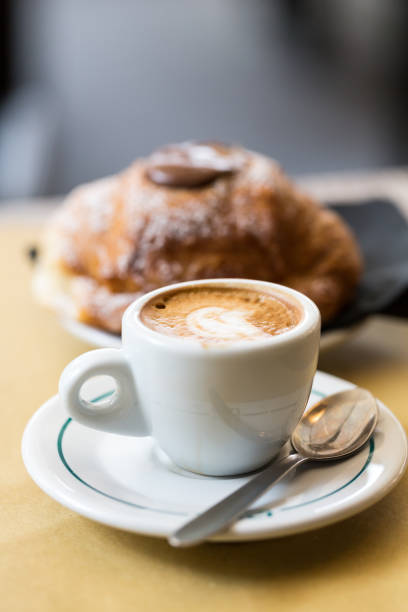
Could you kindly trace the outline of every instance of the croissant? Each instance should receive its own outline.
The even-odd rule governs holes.
[[[362,262],[357,245],[350,231],[337,215],[297,189],[272,159],[240,147],[211,143],[186,142],[165,147],[146,159],[139,159],[122,173],[81,186],[72,191],[50,221],[47,228],[41,278],[41,299],[66,310],[78,320],[116,333],[120,332],[122,314],[128,305],[141,294],[167,284],[201,278],[240,277],[276,282],[297,289],[311,298],[319,306],[323,322],[329,321],[352,299],[362,271]]]

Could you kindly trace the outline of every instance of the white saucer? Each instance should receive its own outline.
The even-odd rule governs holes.
[[[121,337],[117,335],[80,322],[68,317],[62,317],[61,322],[62,326],[72,335],[82,340],[95,347],[102,347],[121,348]],[[322,332],[320,343],[320,351],[331,349],[345,342],[350,336],[354,335],[363,324],[359,323],[348,328],[326,331]]]
[[[122,343],[120,335],[114,334],[81,322],[68,317],[62,317],[60,321],[62,325],[71,335],[84,341],[93,346],[101,348],[121,348]]]
[[[248,477],[213,478],[192,474],[178,468],[156,447],[151,438],[132,438],[91,430],[71,421],[60,406],[57,396],[44,404],[31,419],[25,430],[22,446],[23,460],[32,478],[45,492],[62,504],[84,516],[113,527],[160,537],[167,536],[189,517],[225,496],[246,481]],[[287,478],[263,496],[230,530],[214,539],[225,541],[263,539],[305,531],[344,519],[366,508],[387,494],[403,475],[407,460],[407,440],[401,425],[388,408],[380,403],[380,420],[375,436],[361,452],[345,461],[299,468],[295,476]],[[316,376],[310,402],[314,403],[323,396],[354,386],[346,381],[318,372]],[[87,391],[95,397],[106,394],[106,381],[95,378],[93,388]]]

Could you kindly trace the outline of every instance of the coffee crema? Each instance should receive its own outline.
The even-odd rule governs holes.
[[[301,321],[301,310],[280,295],[270,292],[247,288],[203,285],[170,290],[153,298],[143,306],[140,317],[143,324],[155,331],[165,335],[196,340],[204,345],[208,345],[260,340],[281,334],[292,329]]]

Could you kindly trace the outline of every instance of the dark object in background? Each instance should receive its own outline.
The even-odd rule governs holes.
[[[348,224],[354,232],[363,255],[365,268],[362,280],[359,286],[355,301],[348,307],[329,325],[325,326],[324,331],[346,327],[363,320],[370,314],[387,314],[404,317],[408,317],[408,225],[406,220],[391,201],[380,200],[369,200],[353,205],[335,204],[331,206]]]
[[[11,44],[11,0],[2,0],[0,3],[0,103],[9,90],[12,84]]]
[[[35,262],[38,258],[39,254],[39,250],[37,246],[34,245],[27,248],[27,254],[29,258],[32,262]]]

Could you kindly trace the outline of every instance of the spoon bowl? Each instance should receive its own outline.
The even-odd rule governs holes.
[[[369,391],[360,388],[349,390],[334,394],[321,400],[305,413],[292,435],[291,441],[294,448],[299,454],[312,460],[330,460],[337,459],[356,452],[370,437],[374,431],[378,420],[378,409],[376,400]]]

